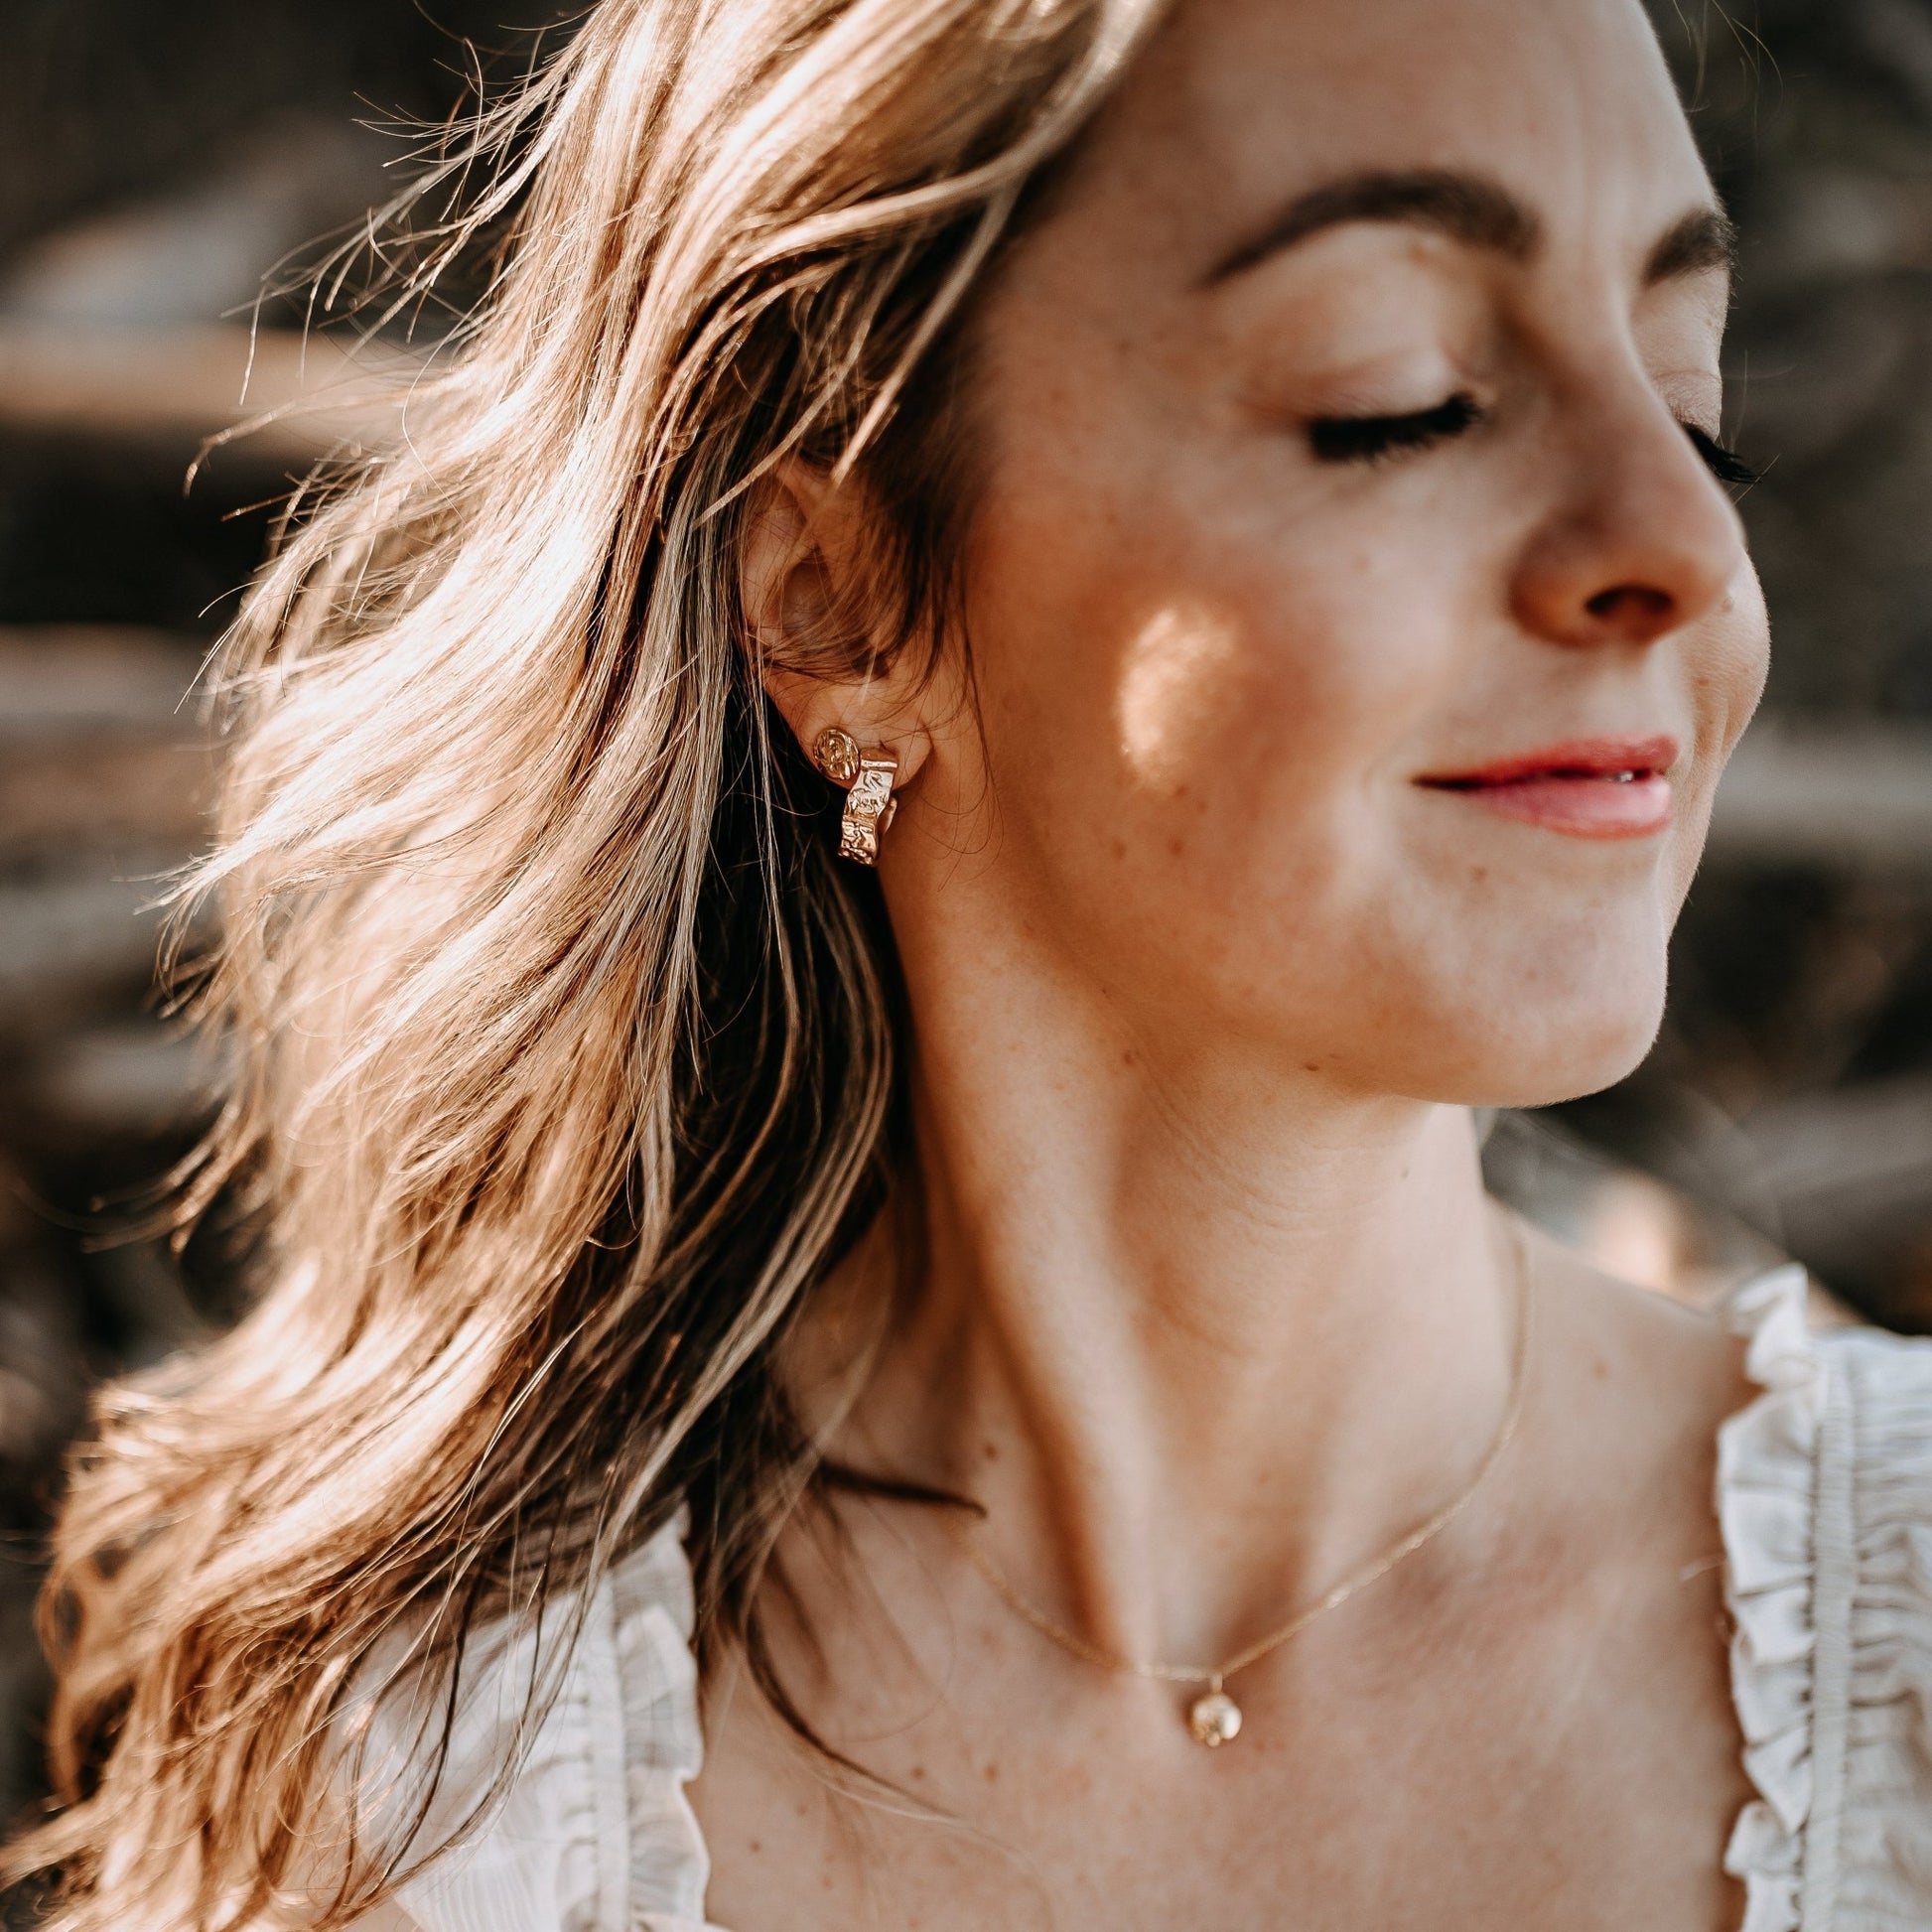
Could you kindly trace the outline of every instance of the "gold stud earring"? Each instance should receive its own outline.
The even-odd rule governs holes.
[[[890,826],[896,814],[897,801],[892,794],[897,771],[897,758],[882,748],[863,752],[851,734],[834,725],[821,732],[812,747],[812,760],[827,778],[846,789],[838,856],[869,867],[877,863],[880,837]]]

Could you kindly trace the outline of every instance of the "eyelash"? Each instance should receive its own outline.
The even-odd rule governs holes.
[[[1748,487],[1761,481],[1763,472],[1695,424],[1686,423],[1681,425],[1695,449],[1718,480],[1728,485]]]
[[[1308,423],[1309,444],[1316,460],[1327,463],[1374,463],[1413,453],[1454,437],[1483,420],[1485,414],[1472,396],[1459,391],[1433,408],[1401,415],[1318,418]]]
[[[1308,423],[1309,444],[1316,460],[1326,463],[1377,463],[1419,452],[1454,437],[1486,420],[1486,412],[1467,392],[1457,392],[1430,409],[1401,415],[1318,418]],[[1761,480],[1761,472],[1694,423],[1680,425],[1703,461],[1721,483],[1746,488]]]

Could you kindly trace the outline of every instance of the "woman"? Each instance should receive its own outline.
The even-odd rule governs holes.
[[[483,143],[503,169],[473,220],[516,219],[493,295],[387,458],[301,526],[253,596],[220,887],[227,941],[216,992],[243,1073],[201,1189],[245,1178],[268,1227],[260,1311],[209,1355],[114,1396],[68,1512],[50,1621],[64,1673],[54,1735],[69,1804],[22,1855],[67,1869],[66,1925],[676,1929],[1596,1926],[1860,1932],[1931,1922],[1932,1359],[1908,1342],[1805,1337],[1798,1282],[1757,1284],[1722,1327],[1593,1274],[1485,1203],[1470,1110],[1550,1102],[1615,1081],[1645,1052],[1718,775],[1759,693],[1767,637],[1719,433],[1728,235],[1636,0],[607,0]]]

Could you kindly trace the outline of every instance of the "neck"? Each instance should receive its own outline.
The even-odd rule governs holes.
[[[1506,1406],[1514,1313],[1466,1110],[1346,1091],[1300,1061],[1126,1017],[1057,964],[952,932],[909,944],[896,908],[915,1011],[918,1062],[915,1100],[928,1235],[927,1271],[889,1338],[845,1444],[854,1460],[963,1489],[988,1507],[982,1542],[997,1564],[1096,1642],[1126,1657],[1199,1660],[1229,1654],[1398,1538],[1477,1467]]]

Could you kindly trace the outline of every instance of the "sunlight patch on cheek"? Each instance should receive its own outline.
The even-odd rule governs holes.
[[[1231,626],[1198,608],[1170,607],[1154,615],[1128,646],[1119,689],[1118,713],[1123,754],[1136,776],[1150,787],[1170,791],[1187,775],[1222,707],[1227,671],[1238,645]]]

